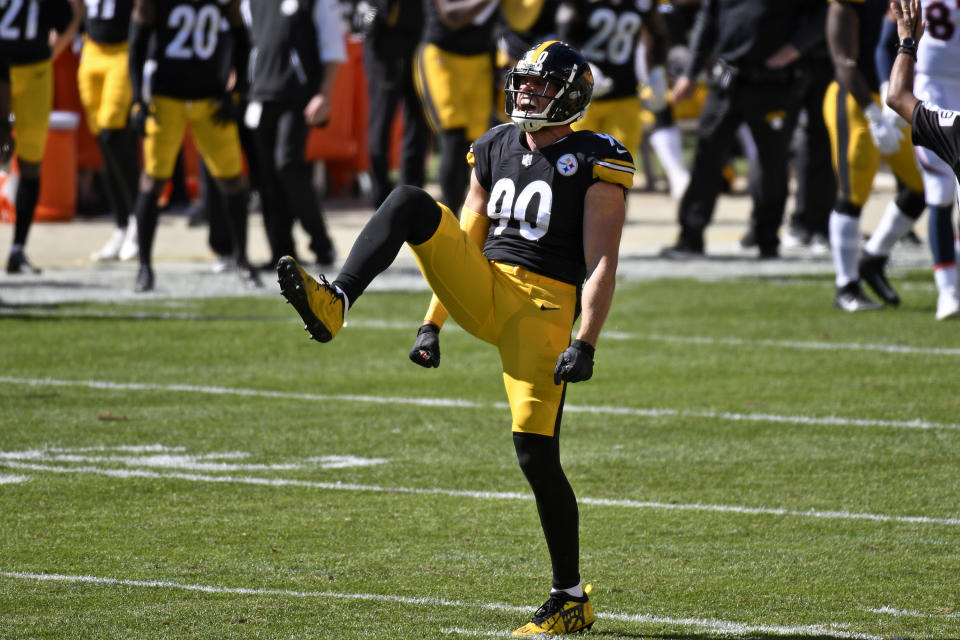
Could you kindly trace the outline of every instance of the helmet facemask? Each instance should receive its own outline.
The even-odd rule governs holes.
[[[537,131],[546,126],[566,125],[582,118],[591,96],[593,81],[589,67],[577,51],[558,41],[550,41],[528,51],[508,74],[504,85],[505,97],[505,111],[518,128],[527,132]],[[542,88],[538,91],[520,88],[531,79],[537,79]],[[528,102],[541,103],[546,102],[539,110],[529,110]]]

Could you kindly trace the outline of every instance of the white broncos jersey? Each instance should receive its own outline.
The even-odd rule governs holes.
[[[919,44],[918,53],[917,72],[946,79],[955,79],[960,81],[960,2],[953,0],[922,0],[923,16],[926,22],[926,29]]]

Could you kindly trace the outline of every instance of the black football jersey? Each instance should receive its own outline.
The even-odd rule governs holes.
[[[233,0],[152,0],[155,7],[156,68],[151,79],[153,94],[182,99],[195,99],[219,97],[223,94],[226,81],[226,67],[225,58],[228,54],[229,28],[226,17],[227,11]]]
[[[599,68],[602,73],[613,82],[612,89],[599,99],[610,99],[636,95],[638,84],[634,62],[636,49],[641,37],[642,26],[650,14],[656,10],[656,2],[652,0],[578,0],[572,4],[575,8],[576,15],[567,34],[572,44],[576,45],[584,57]]]
[[[486,215],[492,219],[483,254],[489,259],[523,267],[563,282],[580,285],[586,276],[583,241],[584,202],[587,190],[597,181],[605,181],[628,189],[633,183],[634,165],[630,152],[612,136],[586,131],[577,131],[542,149],[531,150],[526,146],[524,134],[512,124],[503,124],[492,129],[475,141],[467,157],[481,186],[489,193]]]
[[[103,44],[114,44],[124,42],[128,39],[129,24],[133,6],[133,0],[84,0],[85,8],[84,28],[89,38],[95,42]]]
[[[49,33],[51,29],[61,32],[66,29],[73,17],[72,7],[67,0],[8,0],[0,3],[0,55],[6,56],[11,65],[29,64],[42,61],[50,58]]]
[[[930,149],[951,166],[959,182],[960,180],[960,111],[954,111],[940,108],[925,102],[917,106],[914,113],[912,129],[913,143]]]

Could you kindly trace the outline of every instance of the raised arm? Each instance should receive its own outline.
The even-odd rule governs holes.
[[[913,93],[914,72],[916,52],[916,46],[923,34],[924,25],[920,0],[903,0],[903,4],[896,0],[890,3],[896,17],[900,45],[891,71],[886,100],[887,105],[894,110],[909,123],[912,123],[914,111],[919,101]],[[903,42],[909,38],[914,39],[912,50],[908,42]]]

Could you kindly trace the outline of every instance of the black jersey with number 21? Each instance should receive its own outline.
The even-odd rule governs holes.
[[[525,144],[524,134],[511,123],[492,128],[474,143],[468,157],[479,183],[490,195],[485,214],[492,219],[484,250],[486,258],[522,267],[557,280],[578,285],[582,283],[586,274],[583,241],[584,202],[587,190],[597,181],[609,182],[627,189],[633,184],[634,164],[629,151],[612,136],[586,131],[575,132],[543,148],[531,151]]]

